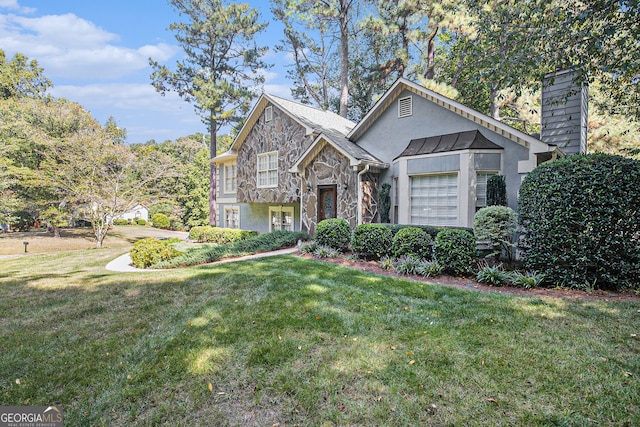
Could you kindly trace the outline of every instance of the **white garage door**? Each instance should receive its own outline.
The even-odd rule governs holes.
[[[418,225],[453,226],[458,225],[458,178],[457,174],[441,174],[439,175],[417,176],[411,178],[411,223]]]

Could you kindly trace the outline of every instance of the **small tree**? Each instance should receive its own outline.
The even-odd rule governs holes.
[[[479,210],[475,215],[474,220],[474,233],[478,241],[487,241],[492,249],[492,252],[488,256],[493,256],[498,260],[501,254],[505,253],[510,262],[512,259],[512,249],[515,245],[513,241],[514,234],[517,228],[517,214],[511,208],[503,206],[489,206]]]
[[[380,219],[382,223],[390,223],[390,219],[391,197],[391,185],[387,183],[383,183],[380,190],[379,197],[379,201]]]
[[[40,214],[40,218],[46,222],[53,233],[55,238],[60,238],[60,228],[68,225],[69,213],[62,207],[51,206],[46,209]]]
[[[505,177],[501,175],[491,175],[487,181],[487,206],[507,206],[506,185]]]

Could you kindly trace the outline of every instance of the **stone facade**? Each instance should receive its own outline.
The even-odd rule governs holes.
[[[363,198],[362,203],[362,224],[371,223],[376,223],[379,221],[378,208],[378,188],[379,174],[367,173],[362,178],[361,187],[362,185],[362,194]]]
[[[253,127],[246,140],[239,150],[237,158],[237,180],[238,184],[237,199],[238,203],[300,203],[301,180],[289,171],[290,167],[313,141],[314,135],[306,136],[305,129],[274,106],[272,120],[266,122],[264,112]],[[278,151],[278,186],[273,188],[257,188],[257,162],[258,154]]]
[[[302,229],[313,235],[317,224],[318,186],[327,185],[336,185],[336,211],[337,217],[347,220],[353,229],[357,224],[357,173],[352,170],[349,159],[342,155],[331,146],[326,145],[322,150],[304,170],[303,188],[304,192],[302,199],[301,220]],[[307,185],[311,187],[307,192]]]

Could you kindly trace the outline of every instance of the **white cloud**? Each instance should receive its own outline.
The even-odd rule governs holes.
[[[31,8],[23,7],[18,4],[17,0],[0,0],[0,9],[6,9],[15,11],[19,11],[23,13],[31,13],[35,11],[35,9]]]
[[[46,76],[55,80],[55,77],[85,79],[118,78],[148,67],[148,58],[152,57],[162,63],[177,53],[177,47],[162,43],[155,45],[147,45],[137,48],[122,47],[115,44],[119,39],[118,35],[105,31],[94,24],[73,14],[51,15],[34,18],[12,15],[0,15],[0,44],[9,57],[18,52],[38,61],[39,65],[44,68]]]

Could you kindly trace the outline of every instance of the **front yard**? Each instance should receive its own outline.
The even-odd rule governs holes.
[[[0,259],[0,403],[4,405],[63,405],[66,425],[321,425],[640,425],[640,302],[525,297],[445,287],[372,274],[327,263],[290,256],[157,272],[122,274],[106,272],[104,265],[123,251],[117,248]]]

